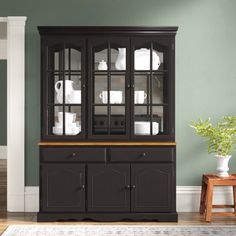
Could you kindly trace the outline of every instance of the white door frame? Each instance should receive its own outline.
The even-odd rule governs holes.
[[[25,208],[25,199],[24,195],[25,185],[25,23],[27,18],[23,16],[21,17],[0,17],[0,22],[7,22],[7,210],[11,212],[24,212]]]

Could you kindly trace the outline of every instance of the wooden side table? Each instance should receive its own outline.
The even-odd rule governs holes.
[[[200,210],[200,214],[204,214],[205,212],[205,219],[207,222],[211,222],[212,215],[213,216],[236,216],[236,174],[233,174],[228,177],[219,177],[213,174],[204,174],[202,177],[202,187],[201,191]],[[233,199],[234,205],[212,205],[213,193],[213,187],[215,186],[232,186],[233,188]],[[212,208],[234,208],[234,212],[212,212]]]

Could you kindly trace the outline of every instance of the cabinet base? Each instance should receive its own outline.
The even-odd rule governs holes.
[[[178,220],[178,215],[176,212],[162,213],[83,213],[45,213],[39,212],[37,215],[37,221],[40,222],[66,221],[78,220],[79,221],[91,221],[89,220],[96,221],[110,222],[115,221],[148,221],[169,222],[177,222]]]

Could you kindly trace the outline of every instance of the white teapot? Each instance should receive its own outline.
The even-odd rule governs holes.
[[[103,61],[100,61],[98,66],[98,70],[107,70],[108,67],[106,61],[102,60]]]
[[[73,90],[74,92],[73,86],[74,82],[70,80],[66,80],[64,81],[65,83],[65,103],[71,103],[71,94]],[[56,96],[58,103],[62,104],[63,102],[63,80],[62,80],[55,82],[55,86]]]

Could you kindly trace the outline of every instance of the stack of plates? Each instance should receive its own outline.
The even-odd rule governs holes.
[[[74,123],[66,124],[65,129],[65,135],[76,135],[80,133],[81,131],[81,125],[80,125],[76,122],[72,122]],[[63,128],[60,124],[56,122],[56,125],[52,127],[52,130],[53,134],[58,135],[63,135]]]

